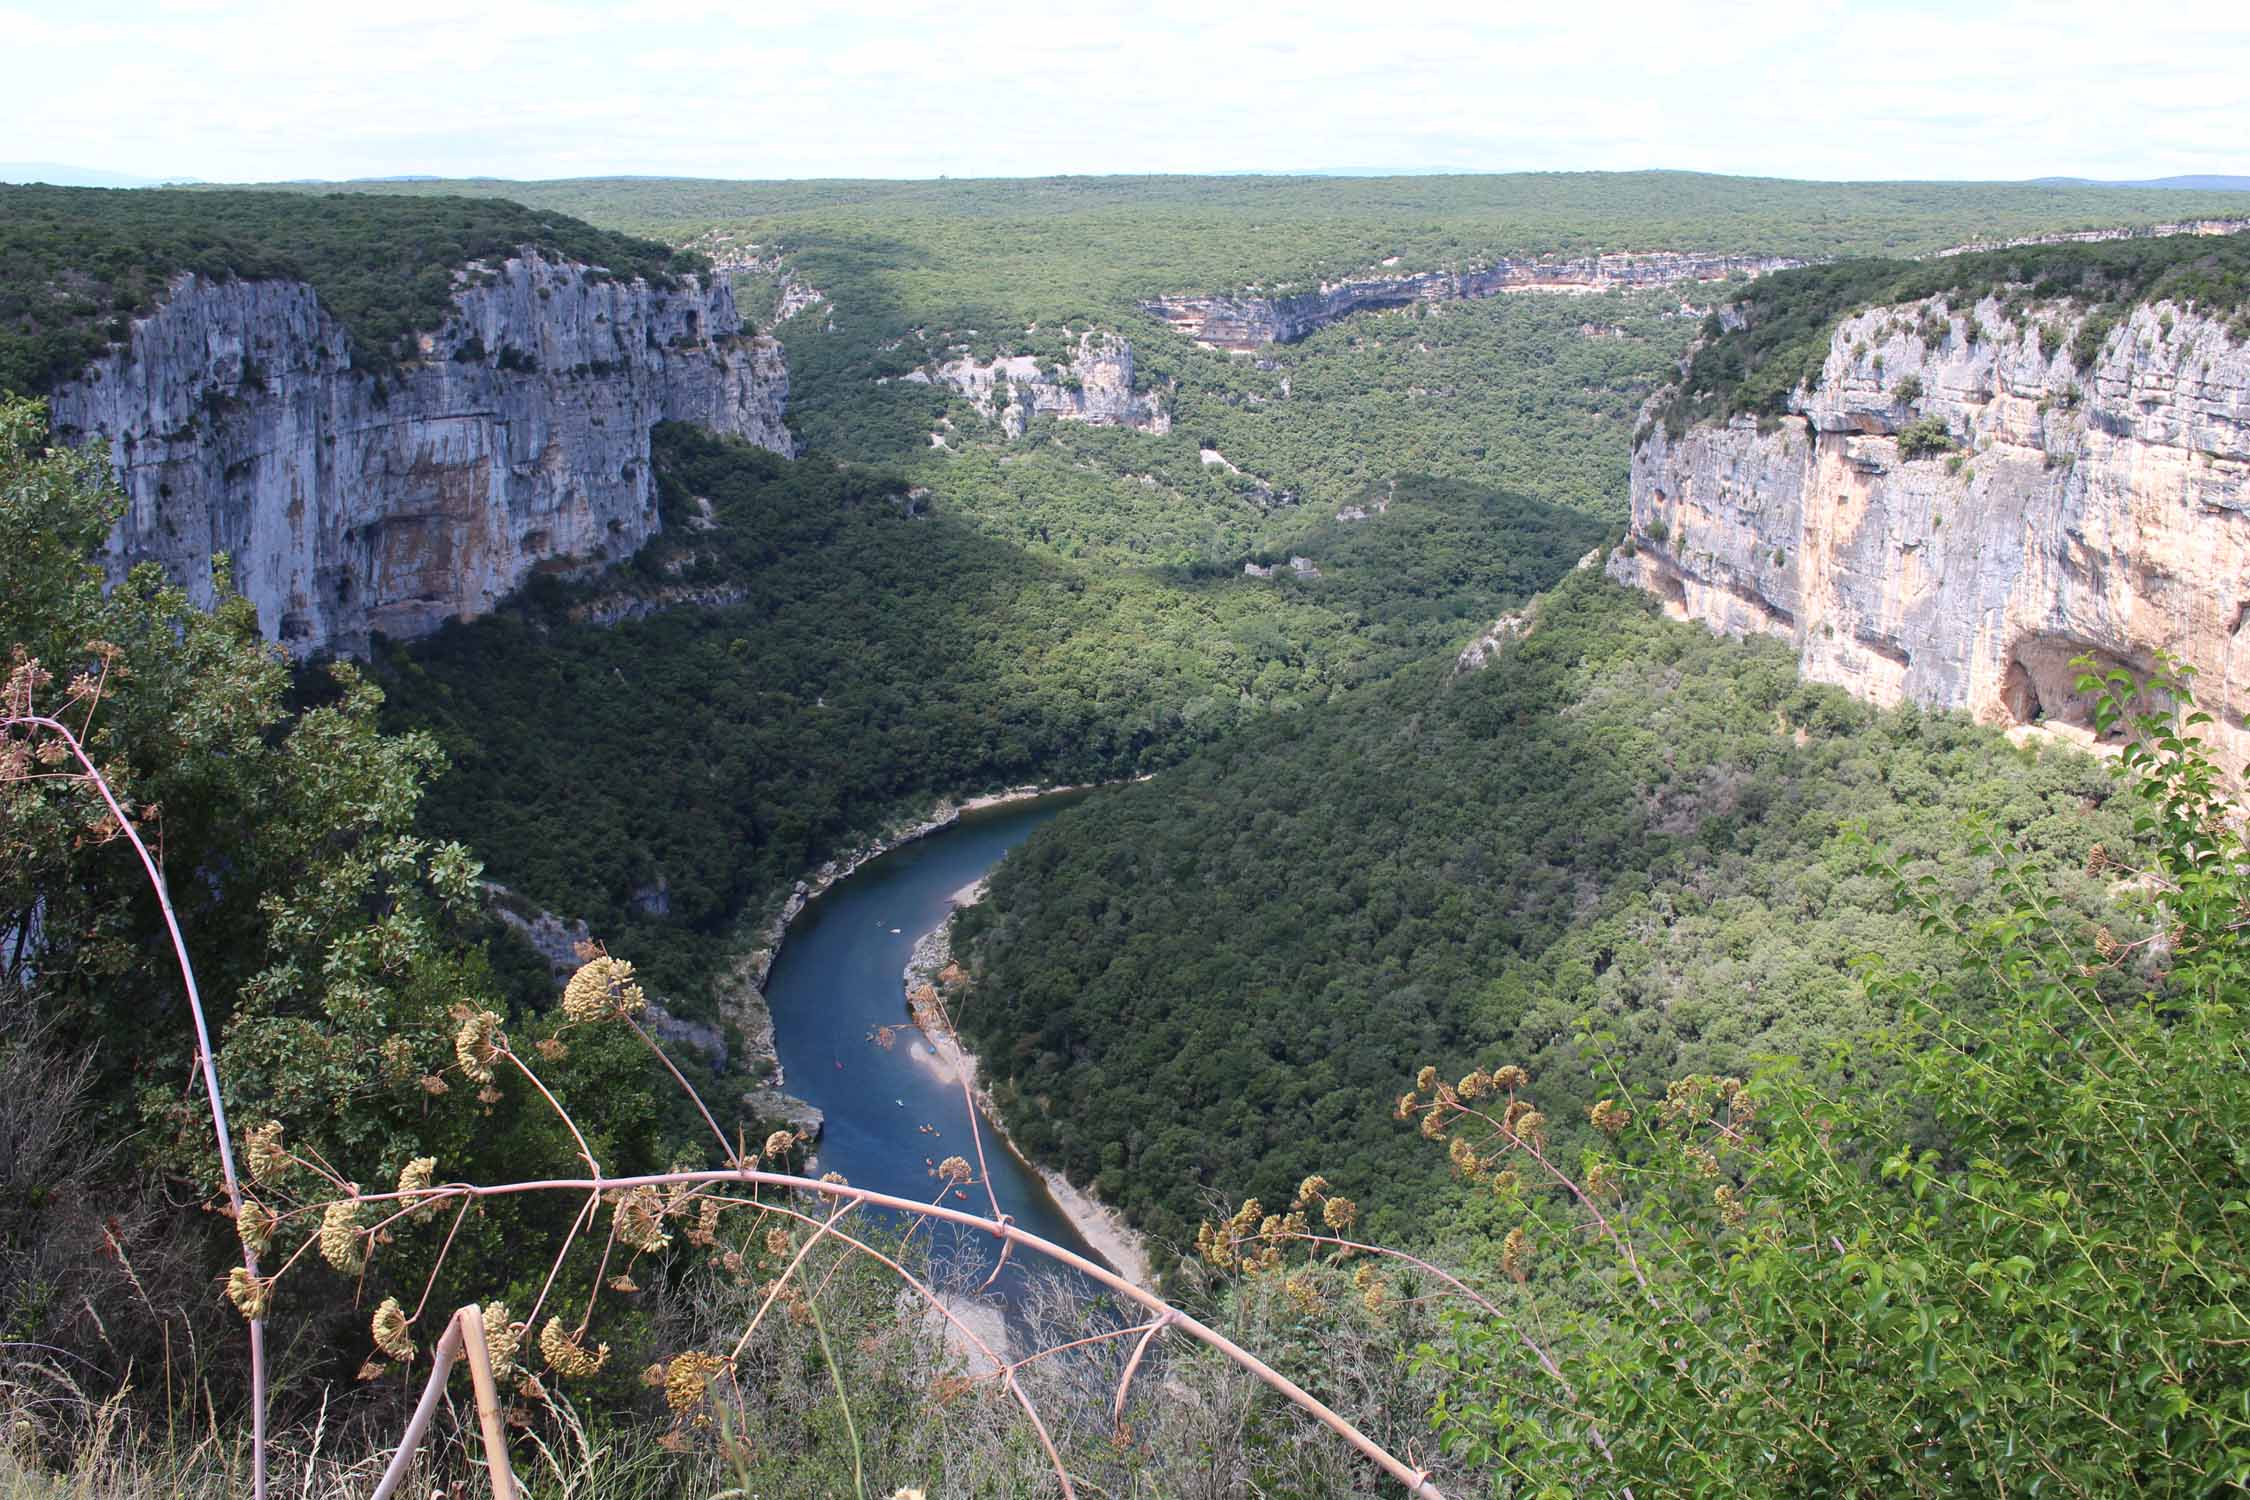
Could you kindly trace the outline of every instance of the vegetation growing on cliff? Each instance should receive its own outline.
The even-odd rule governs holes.
[[[1731,297],[1740,325],[1729,329],[1713,314],[1685,377],[1667,399],[1660,413],[1675,435],[1691,422],[1752,412],[1776,416],[1788,411],[1791,394],[1818,375],[1835,328],[1847,315],[1872,307],[1945,296],[1957,309],[1992,295],[2019,305],[2068,299],[2086,313],[2070,354],[2082,370],[2090,365],[2108,331],[2135,304],[2168,299],[2234,325],[2234,337],[2250,339],[2250,236],[2183,236],[2015,248],[1928,261],[1856,260],[1783,272],[1761,278]],[[2043,351],[2053,353],[2053,339],[2043,339]]]
[[[1648,602],[1585,572],[1546,596],[1531,634],[1475,675],[1431,663],[1320,710],[1251,726],[1158,778],[1069,809],[1012,856],[959,926],[978,986],[956,1019],[982,1057],[1009,1127],[1026,1149],[1065,1168],[1162,1238],[1184,1244],[1214,1191],[1285,1202],[1299,1178],[1318,1171],[1367,1208],[1375,1238],[1414,1241],[1462,1213],[1444,1167],[1388,1121],[1402,1078],[1427,1061],[1454,1075],[1503,1057],[1548,1080],[1585,1078],[1574,1034],[1589,1014],[1617,1033],[1613,1055],[1633,1080],[1744,1068],[1764,1054],[1818,1057],[1867,1023],[1854,962],[1877,952],[1904,970],[1925,971],[1936,949],[1865,874],[1846,829],[1859,823],[1956,898],[1978,904],[1986,867],[1966,850],[1961,819],[1980,809],[2045,855],[2075,865],[2095,840],[2122,848],[2131,830],[2094,761],[2022,751],[1956,717],[1870,709],[1833,690],[1801,685],[1784,649],[1731,642],[1659,618]],[[1594,1084],[1553,1082],[1542,1105],[1570,1148]],[[2098,883],[2060,878],[2070,901],[2099,903]]]
[[[317,196],[240,191],[114,190],[0,185],[0,390],[39,395],[69,380],[161,302],[172,278],[185,271],[216,279],[290,278],[308,282],[353,336],[355,365],[381,371],[396,360],[407,335],[439,326],[450,313],[455,269],[474,261],[502,258],[526,245],[668,286],[678,275],[707,268],[701,257],[501,199],[452,196],[381,197],[358,193]]]

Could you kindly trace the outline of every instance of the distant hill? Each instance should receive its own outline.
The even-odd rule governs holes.
[[[197,183],[202,179],[182,177],[160,178],[113,172],[58,163],[34,162],[0,162],[0,182],[21,184],[42,183],[57,186],[119,188],[136,188]]]
[[[2199,191],[2250,191],[2250,176],[2201,174],[2171,176],[2153,179],[2133,180],[2100,180],[2077,177],[2044,177],[2031,181],[2034,186],[2058,186],[2159,189]]]

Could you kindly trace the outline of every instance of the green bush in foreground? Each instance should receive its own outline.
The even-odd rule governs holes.
[[[1899,1082],[1873,1093],[1851,1086],[1847,1061],[1772,1068],[1749,1081],[1688,1077],[1659,1098],[1634,1099],[1621,1087],[1592,1111],[1607,1146],[1561,1161],[1518,1069],[1446,1083],[1427,1070],[1400,1110],[1447,1143],[1458,1172],[1493,1187],[1508,1232],[1499,1259],[1525,1295],[1506,1319],[1463,1316],[1419,1358],[1452,1378],[1436,1420],[1452,1450],[1491,1471],[1494,1493],[1687,1495],[2206,1494],[2250,1483],[2250,1258],[2244,1244],[2250,1112],[2243,999],[2250,990],[2250,843],[2192,732],[2193,716],[2140,715],[2119,769],[2154,848],[2146,870],[2128,870],[2095,853],[2160,919],[2143,945],[2060,918],[2039,874],[1996,846],[2008,914],[1981,924],[1934,890],[1900,880],[1900,896],[1956,948],[1960,979],[2000,997],[1975,1023],[1961,1021],[1950,984],[1875,983],[1900,1003]],[[2105,731],[2127,716],[2130,681],[2097,682]],[[2125,1001],[2104,1000],[2097,982],[2147,963],[2146,978]]]

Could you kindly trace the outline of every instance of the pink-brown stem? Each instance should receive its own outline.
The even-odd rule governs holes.
[[[0,729],[41,728],[59,735],[101,797],[124,836],[130,841],[160,908],[188,998],[196,1036],[199,1062],[208,1096],[223,1178],[232,1209],[239,1223],[243,1202],[207,1022],[188,950],[160,868],[103,775],[87,755],[78,736],[56,718],[26,714],[0,722]],[[266,1372],[264,1354],[264,1319],[249,1319],[253,1412],[253,1480],[255,1500],[264,1500],[267,1492]],[[245,1270],[253,1279],[259,1275],[256,1255],[244,1244],[242,1253]]]
[[[1593,1218],[1603,1234],[1618,1246],[1637,1282],[1644,1291],[1648,1289],[1649,1283],[1630,1242],[1616,1231],[1603,1211],[1572,1177],[1552,1164],[1534,1142],[1484,1112],[1455,1104],[1459,1112],[1483,1121],[1494,1128],[1505,1140],[1523,1150],[1557,1183],[1571,1193]]]
[[[1405,1464],[1311,1394],[1230,1339],[1101,1264],[1015,1226],[957,1210],[838,1183],[744,1167],[734,1171],[679,1171],[599,1180],[558,1178],[489,1185],[469,1185],[431,1190],[485,1198],[529,1192],[579,1192],[669,1185],[747,1184],[803,1191],[906,1214],[927,1215],[1004,1240],[1076,1271],[1156,1315],[1171,1313],[1177,1326],[1226,1357],[1307,1413],[1406,1486],[1408,1494],[1426,1500],[1444,1500],[1443,1492],[1429,1482],[1427,1474]],[[906,1273],[885,1257],[878,1257],[903,1277]],[[788,1212],[774,1205],[760,1204],[772,1211]],[[398,1195],[369,1195],[379,1199]]]
[[[820,1239],[832,1230],[834,1224],[855,1206],[849,1203],[839,1203],[825,1222],[818,1225],[816,1235],[800,1245],[790,1261],[768,1290],[764,1299],[728,1356],[729,1364],[738,1360],[767,1313],[781,1295]]]
[[[1132,1382],[1156,1337],[1175,1320],[1173,1314],[1169,1310],[1151,1321],[1135,1347],[1123,1371],[1113,1405],[1113,1420],[1117,1430],[1122,1434],[1124,1413]]]
[[[591,1174],[598,1180],[602,1175],[601,1170],[582,1134],[568,1113],[528,1065],[510,1048],[503,1045],[499,1049],[534,1086],[565,1125],[577,1143],[581,1157],[586,1163]]]
[[[535,1327],[537,1318],[551,1290],[581,1226],[589,1224],[597,1213],[602,1191],[601,1179],[597,1178],[593,1181],[587,1203],[581,1207],[570,1228],[526,1320],[527,1327]]]
[[[1013,1362],[1007,1367],[1009,1371],[1019,1370],[1042,1359],[1071,1350],[1136,1334],[1151,1335],[1162,1326],[1161,1320],[1152,1320],[1145,1324],[1137,1324],[1087,1336],[1065,1343],[1044,1348]]]
[[[1430,1262],[1403,1251],[1334,1237],[1302,1233],[1286,1233],[1286,1237],[1399,1260],[1443,1282],[1456,1294],[1472,1302],[1496,1321],[1507,1321],[1500,1309],[1457,1277]],[[1515,1330],[1519,1341],[1529,1350],[1546,1373],[1574,1404],[1576,1397],[1559,1365],[1542,1345],[1519,1327]],[[1588,1434],[1605,1459],[1612,1457],[1609,1446],[1598,1430],[1589,1425]],[[1628,1487],[1624,1493],[1631,1500],[1631,1492]]]
[[[406,1477],[444,1389],[452,1364],[464,1346],[462,1330],[457,1316],[449,1320],[434,1351],[432,1371],[398,1448],[371,1496],[371,1500],[389,1500]]]
[[[959,1033],[942,998],[932,985],[933,1002],[942,1028],[942,1035],[954,1045],[958,1060],[956,1072],[964,1098],[974,1148],[977,1156],[979,1177],[985,1186],[993,1218],[1003,1217],[992,1185],[979,1125],[979,1113],[970,1082],[968,1055],[960,1040]],[[993,1275],[997,1277],[999,1269],[996,1265]],[[1004,1246],[1002,1264],[1006,1260]]]
[[[434,1288],[439,1271],[471,1204],[470,1200],[464,1199],[432,1265],[424,1290],[410,1321],[420,1317]]]
[[[730,1153],[729,1143],[700,1096],[656,1041],[629,1016],[621,1017],[664,1066],[697,1109],[717,1140],[722,1160]]]
[[[994,1367],[1005,1371],[1004,1383],[1035,1430],[1067,1500],[1075,1500],[1075,1488],[1046,1427],[1028,1393],[1016,1382],[1013,1369],[943,1301],[939,1295],[904,1268],[902,1264],[862,1241],[833,1228],[843,1209],[821,1222],[790,1209],[753,1200],[724,1200],[784,1215],[813,1226],[817,1235],[803,1247],[790,1268],[792,1272],[821,1234],[831,1236],[885,1266],[926,1301],[971,1343]],[[738,1357],[756,1325],[756,1318],[731,1357]],[[761,1318],[779,1290],[778,1283],[756,1315]],[[978,1222],[965,1215],[953,1215],[968,1222]]]

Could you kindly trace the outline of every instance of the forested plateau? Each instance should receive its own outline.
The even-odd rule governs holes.
[[[113,353],[186,272],[216,284],[310,286],[364,378],[406,386],[494,261],[535,251],[581,282],[656,290],[725,275],[750,327],[649,344],[656,360],[763,335],[787,358],[788,430],[755,445],[706,420],[630,432],[645,531],[528,567],[515,593],[291,659],[235,580],[258,546],[194,579],[103,555],[126,504],[99,449],[52,446],[37,404],[0,406],[0,614],[10,658],[0,932],[9,936],[0,1096],[25,1147],[0,1198],[0,1307],[10,1339],[67,1350],[96,1372],[163,1368],[230,1337],[211,1284],[238,1251],[294,1246],[301,1272],[228,1281],[236,1309],[295,1331],[272,1362],[285,1419],[396,1431],[420,1308],[482,1301],[541,1361],[510,1407],[545,1448],[622,1454],[618,1494],[896,1487],[1008,1495],[1051,1485],[1044,1449],[954,1386],[936,1327],[831,1341],[822,1310],[878,1322],[897,1288],[870,1267],[831,1268],[832,1302],[782,1290],[819,1245],[809,1220],[725,1238],[689,1195],[435,1200],[449,1181],[803,1164],[805,1146],[730,1100],[761,1062],[728,997],[796,880],[961,796],[1037,783],[1113,782],[1045,825],[955,921],[954,1016],[1013,1141],[1122,1211],[1153,1245],[1168,1295],[1242,1336],[1457,1493],[1685,1493],[2210,1492],[2250,1476],[2241,1245],[2243,847],[2227,774],[2199,751],[2166,655],[2092,662],[2076,743],[1805,682],[1784,642],[1720,635],[1604,571],[1661,536],[1635,484],[1635,449],[1700,430],[1768,435],[1805,405],[1848,321],[1917,297],[2013,307],[2016,338],[2083,365],[2175,304],[2239,345],[2245,250],[2225,237],[2147,239],[1883,262],[1975,243],[2238,210],[2234,198],[2079,188],[1781,183],[1658,173],[1458,179],[1076,179],[989,183],[454,183],[9,197],[0,237],[0,383],[36,395]],[[1135,1415],[1062,1427],[1056,1461],[1116,1493],[1376,1493],[1387,1480],[1216,1360],[1181,1353]],[[1493,257],[1661,249],[1847,260],[1727,283],[1425,303],[1354,314],[1287,346],[1202,348],[1138,302]],[[184,1080],[200,1055],[164,936],[176,913],[202,966],[214,1064],[248,1145],[243,1199]],[[1112,339],[1130,346],[1132,424],[1072,387]],[[571,988],[501,915],[587,924]],[[198,1363],[203,1408],[244,1410],[243,1371]],[[442,362],[588,381],[486,348]],[[508,1319],[565,1285],[576,1325]],[[786,1322],[713,1355],[760,1299]],[[214,356],[232,393],[264,382],[231,346]],[[80,1440],[32,1431],[28,1473]],[[142,1377],[127,1423],[172,1416]],[[1885,330],[1941,353],[1970,332]],[[178,905],[152,900],[129,829]],[[2080,1446],[2066,1417],[2117,1411]]]

